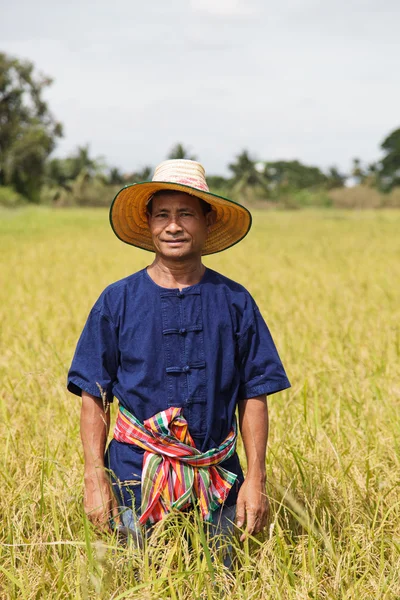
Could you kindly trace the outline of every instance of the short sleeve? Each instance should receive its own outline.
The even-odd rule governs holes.
[[[90,313],[77,345],[74,357],[68,375],[67,387],[69,391],[79,396],[85,391],[97,397],[101,397],[103,390],[109,403],[113,400],[112,388],[116,380],[119,360],[118,355],[117,331],[110,317],[95,306]]]
[[[240,375],[241,380],[239,394],[240,399],[250,398],[264,394],[269,395],[291,387],[269,330],[258,308],[253,300],[250,321],[247,325],[245,330],[240,336],[238,341],[239,351]]]

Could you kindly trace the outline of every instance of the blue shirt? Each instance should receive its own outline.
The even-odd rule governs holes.
[[[110,402],[114,397],[142,422],[170,406],[181,406],[197,447],[202,451],[220,445],[231,429],[238,400],[278,392],[290,386],[270,333],[252,297],[243,286],[207,268],[200,282],[181,291],[158,286],[144,269],[107,287],[92,308],[78,343],[68,377],[68,390],[80,396],[82,390],[100,398],[100,387]],[[132,496],[140,507],[140,482],[143,454],[140,448],[112,440],[106,453],[107,465],[115,477],[117,494],[126,505],[131,505]],[[234,504],[244,477],[236,454],[221,465],[239,476],[226,501],[227,506]]]

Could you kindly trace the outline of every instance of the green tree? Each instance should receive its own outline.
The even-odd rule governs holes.
[[[195,155],[192,155],[189,149],[184,147],[181,143],[177,143],[170,151],[167,157],[167,159],[178,159],[197,160]]]
[[[68,188],[78,177],[82,175],[89,181],[95,177],[106,177],[104,174],[104,165],[101,158],[90,158],[89,145],[78,147],[74,153],[65,158],[54,158],[48,161],[46,165],[46,180],[49,185],[57,185]]]
[[[327,182],[327,176],[317,167],[305,165],[296,160],[294,161],[277,161],[265,163],[264,176],[268,184],[269,189],[277,194],[291,192],[297,190],[323,187]]]
[[[109,170],[108,179],[108,183],[111,185],[123,185],[126,181],[125,175],[121,172],[119,168],[115,167],[113,167]]]
[[[49,111],[47,104],[43,99],[43,92],[53,81],[49,78],[35,73],[33,64],[28,61],[21,61],[0,52],[0,185],[9,185],[32,202],[40,202],[40,190],[44,177],[46,159],[55,147],[56,139],[62,135],[62,128]]]
[[[341,173],[335,166],[329,168],[327,176],[326,187],[329,189],[339,188],[344,186],[346,179],[346,175]]]
[[[261,198],[265,198],[268,192],[265,179],[262,172],[258,169],[258,163],[252,158],[247,150],[243,150],[240,154],[235,157],[235,161],[227,165],[233,175],[230,181],[231,189],[238,201],[250,202]]]
[[[351,172],[351,175],[354,179],[358,186],[359,185],[363,184],[367,175],[367,174],[363,168],[361,162],[359,158],[354,158],[353,160],[353,164]]]
[[[235,162],[228,165],[229,170],[233,173],[232,182],[236,188],[240,188],[253,187],[259,185],[264,185],[264,182],[262,174],[256,167],[256,161],[250,157],[248,150],[243,150],[240,154],[235,157]]]
[[[134,172],[127,177],[127,181],[130,183],[139,183],[151,180],[153,172],[153,168],[152,167],[147,165],[148,166],[143,167],[140,169]]]
[[[379,186],[380,172],[380,168],[379,163],[369,163],[366,169],[366,175],[365,173],[364,183],[370,187],[376,188]]]
[[[85,145],[77,148],[75,152],[65,158],[54,158],[46,162],[44,184],[41,193],[41,199],[44,203],[63,205],[70,205],[76,203],[82,205],[104,205],[102,198],[106,195],[106,188],[110,181],[110,176],[101,158],[94,158],[90,156],[89,146]],[[113,177],[120,176],[118,171],[113,173]]]
[[[207,175],[207,179],[208,185],[210,190],[220,195],[227,195],[230,187],[230,182],[227,178],[220,175]]]
[[[385,191],[389,191],[396,186],[400,186],[400,127],[390,133],[381,144],[381,148],[385,153],[385,155],[381,162],[381,168],[379,174],[382,186]]]

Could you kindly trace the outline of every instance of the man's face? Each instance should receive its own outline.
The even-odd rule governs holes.
[[[157,254],[167,258],[184,259],[192,257],[200,257],[206,240],[209,228],[214,221],[215,216],[213,212],[204,215],[198,198],[182,192],[157,194],[152,203],[152,214],[147,216],[149,227]]]

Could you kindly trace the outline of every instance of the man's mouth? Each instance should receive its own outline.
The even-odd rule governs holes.
[[[181,239],[163,240],[162,240],[163,242],[168,244],[169,245],[175,245],[183,243],[186,241],[184,238],[179,238]]]

